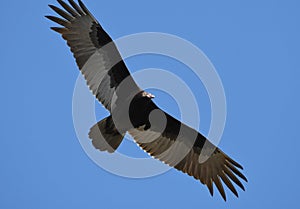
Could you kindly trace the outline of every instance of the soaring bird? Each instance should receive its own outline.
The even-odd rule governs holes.
[[[130,134],[139,146],[153,157],[193,177],[198,180],[207,187],[213,197],[213,192],[214,184],[226,202],[226,196],[223,184],[225,184],[238,198],[238,194],[234,184],[245,190],[243,185],[240,180],[247,181],[246,177],[241,173],[242,166],[227,155],[200,133],[192,128],[182,123],[158,107],[153,101],[153,95],[139,88],[130,74],[116,46],[111,38],[105,31],[96,19],[82,2],[78,0],[78,4],[71,0],[67,3],[61,0],[57,0],[61,8],[51,5],[48,6],[55,11],[60,17],[52,16],[46,16],[47,18],[60,25],[60,27],[51,27],[51,29],[59,33],[67,43],[75,58],[76,62],[90,89],[95,96],[112,115],[102,120],[90,128],[89,136],[95,148],[104,151],[113,152],[118,148],[126,133]],[[205,160],[201,160],[201,156],[207,155]]]

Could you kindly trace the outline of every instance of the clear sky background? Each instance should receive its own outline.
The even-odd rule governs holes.
[[[245,184],[246,192],[239,191],[240,197],[236,198],[227,191],[229,200],[225,203],[217,192],[212,199],[206,188],[194,179],[173,169],[162,175],[145,179],[129,179],[108,173],[91,161],[80,146],[75,133],[72,120],[72,97],[75,82],[79,72],[69,50],[60,37],[48,28],[55,25],[43,17],[47,14],[54,14],[46,4],[58,4],[53,0],[27,1],[3,1],[1,5],[0,21],[1,25],[1,82],[0,181],[0,208],[92,208],[250,208],[299,208],[299,178],[300,172],[299,163],[300,87],[300,2],[296,0],[278,1],[274,0],[232,1],[162,1],[158,0],[146,1],[96,1],[88,0],[84,1],[113,39],[134,33],[151,31],[169,33],[179,36],[191,42],[202,50],[214,64],[223,82],[227,100],[227,121],[220,147],[244,166],[249,183]],[[186,68],[178,63],[154,56],[144,56],[128,59],[127,64],[131,72],[150,67],[163,68],[175,73],[189,81],[193,91],[200,95],[198,99],[201,106],[201,131],[206,134],[209,127],[209,106],[206,94],[197,93],[198,83],[194,82],[190,74],[185,77]],[[162,94],[154,100],[161,106],[176,116],[176,106],[170,97]],[[143,152],[131,142],[121,146],[122,151],[135,156]],[[99,120],[107,113],[98,106]]]

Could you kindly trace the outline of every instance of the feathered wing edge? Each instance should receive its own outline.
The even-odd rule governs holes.
[[[53,5],[48,6],[57,13],[61,17],[51,16],[45,16],[50,20],[62,26],[63,27],[51,27],[51,29],[61,34],[66,41],[72,52],[76,60],[76,62],[80,70],[87,82],[87,84],[92,92],[101,103],[110,111],[114,104],[113,97],[114,94],[121,98],[126,98],[129,91],[139,91],[139,88],[131,76],[117,48],[112,40],[95,18],[82,2],[79,0],[79,6],[72,0],[68,0],[69,4],[68,4],[61,0],[57,0],[63,9],[61,9]],[[117,87],[126,79],[128,89],[123,90]]]
[[[233,184],[234,183],[243,190],[245,189],[239,178],[247,182],[247,178],[239,171],[244,169],[240,164],[235,161],[218,148],[212,145],[215,149],[210,157],[203,163],[199,163],[200,154],[203,148],[202,145],[208,140],[198,132],[196,140],[188,152],[185,153],[179,160],[178,155],[182,155],[182,149],[185,149],[183,144],[191,140],[184,135],[177,137],[177,131],[178,127],[172,124],[178,124],[189,132],[196,132],[195,130],[181,123],[171,116],[165,113],[168,121],[165,130],[168,130],[168,132],[159,133],[150,128],[144,131],[143,127],[130,130],[129,132],[139,146],[151,156],[175,168],[180,171],[189,175],[200,181],[202,184],[206,185],[212,197],[214,192],[213,187],[214,183],[224,200],[226,201],[226,196],[223,184],[227,186],[234,195],[238,197],[238,193]]]

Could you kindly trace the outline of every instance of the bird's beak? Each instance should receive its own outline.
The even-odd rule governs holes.
[[[150,93],[149,93],[147,95],[148,99],[149,97],[151,99],[156,97],[152,94]]]

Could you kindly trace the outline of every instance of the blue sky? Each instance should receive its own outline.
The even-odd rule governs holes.
[[[74,130],[72,118],[72,97],[78,71],[72,56],[62,39],[48,28],[54,25],[43,17],[47,14],[53,14],[46,4],[58,4],[52,0],[28,1],[3,1],[0,21],[1,22],[1,96],[0,185],[0,208],[187,208],[298,208],[299,192],[299,138],[298,133],[300,121],[299,79],[300,75],[299,53],[300,43],[300,5],[299,1],[226,1],[161,1],[155,0],[146,2],[138,1],[84,1],[113,39],[134,33],[152,31],[174,34],[191,42],[202,50],[214,64],[222,80],[226,95],[227,107],[227,121],[220,147],[245,167],[244,172],[249,181],[246,185],[246,192],[239,191],[240,197],[236,198],[229,193],[226,204],[217,193],[212,199],[206,188],[194,179],[174,170],[153,178],[139,179],[131,179],[117,176],[103,170],[90,160],[81,147]],[[128,59],[126,63],[131,72],[150,67],[158,67],[174,72],[189,82],[201,106],[201,132],[207,133],[210,118],[207,96],[203,90],[181,64],[162,57],[152,56],[143,56]],[[176,116],[177,107],[173,100],[166,95],[156,92],[156,102]],[[126,141],[120,151],[137,157],[141,152],[138,147]],[[98,105],[97,117],[101,118],[108,114]]]

